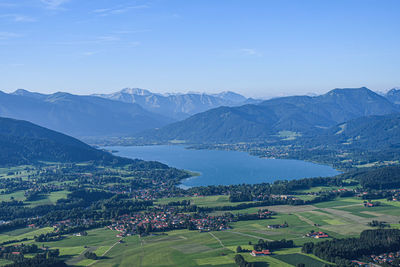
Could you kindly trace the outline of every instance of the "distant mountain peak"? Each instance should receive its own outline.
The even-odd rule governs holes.
[[[385,96],[388,100],[395,104],[399,105],[400,103],[400,88],[396,87],[398,88],[393,88],[386,93]]]
[[[339,93],[356,92],[363,92],[361,91],[370,92],[374,92],[372,91],[366,87],[361,87],[359,88],[336,88],[328,92],[329,93]]]
[[[17,95],[23,95],[28,93],[32,93],[27,90],[23,89],[17,89],[17,90],[12,93],[12,94]]]
[[[44,94],[39,93],[35,92],[32,92],[25,89],[18,89],[12,93],[11,94],[13,95],[29,97],[38,99],[46,97],[46,95]]]
[[[249,99],[239,94],[229,91],[224,92],[217,94],[209,94],[202,92],[195,92],[191,91],[186,93],[163,93],[165,94],[153,93],[148,90],[137,88],[126,88],[117,92],[109,94],[100,94],[94,95],[100,97],[128,103],[135,103],[147,110],[153,112],[179,120],[187,118],[191,115],[221,106],[236,106],[251,103],[257,103],[261,101],[253,99]]]
[[[145,96],[153,94],[151,92],[145,89],[135,88],[125,88],[121,90],[120,93],[123,93],[133,95]]]
[[[248,99],[242,95],[239,94],[231,91],[223,91],[223,92],[215,94],[212,95],[218,97],[231,101],[235,103],[242,102],[244,102]]]
[[[400,93],[400,87],[395,87],[391,89],[387,92],[387,94],[391,94]]]

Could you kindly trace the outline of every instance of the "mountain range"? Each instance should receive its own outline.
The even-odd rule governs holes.
[[[250,104],[237,107],[220,107],[196,114],[184,120],[137,135],[138,139],[163,141],[182,140],[195,143],[222,142],[262,141],[273,136],[278,136],[285,132],[291,132],[297,135],[312,131],[319,131],[356,118],[366,116],[392,114],[400,111],[400,106],[367,88],[363,87],[352,89],[334,89],[325,94],[318,96],[294,96],[277,98],[264,101],[258,104]]]
[[[311,131],[318,131],[363,116],[392,114],[400,111],[400,89],[392,89],[382,96],[364,87],[353,89],[335,89],[325,94],[317,96],[293,96],[276,98],[264,101],[252,99],[229,91],[216,94],[189,93],[185,94],[158,94],[142,89],[133,89],[127,88],[112,94],[83,96],[60,92],[52,94],[40,94],[21,89],[9,94],[0,91],[0,116],[29,121],[47,128],[80,138],[91,137],[113,137],[135,136],[145,140],[167,141],[176,139],[191,142],[232,142],[262,140],[287,134],[299,135]]]
[[[257,100],[247,98],[232,92],[225,92],[213,95],[195,93],[162,95],[141,89],[125,89],[111,95],[76,95],[60,92],[52,94],[42,94],[19,89],[14,92],[8,94],[0,91],[0,116],[29,121],[47,128],[80,138],[93,137],[127,136],[150,129],[161,127],[176,121],[180,118],[185,118],[194,113],[223,105],[238,105],[249,102],[257,102]]]
[[[372,150],[383,151],[387,149],[393,149],[400,150],[400,113],[394,113],[394,114],[366,116],[367,117],[361,117],[336,125],[320,132],[316,135],[312,133],[307,134],[298,140],[299,143],[304,146],[318,146],[322,145],[331,147],[342,148],[354,148],[366,150]]]
[[[256,99],[248,98],[236,93],[228,91],[216,94],[195,93],[175,94],[161,94],[153,93],[147,90],[136,88],[126,88],[120,91],[110,94],[94,94],[97,96],[113,100],[121,101],[127,103],[133,103],[138,104],[146,110],[169,117],[176,120],[181,120],[187,118],[192,115],[214,108],[222,106],[239,106],[244,104],[257,103],[262,101]]]
[[[92,136],[123,136],[148,129],[159,127],[175,121],[167,117],[147,111],[137,104],[133,104],[120,102],[93,96],[82,96],[59,92],[50,95],[34,93],[21,89],[9,94],[0,92],[0,116],[29,121],[44,127],[77,137]]]

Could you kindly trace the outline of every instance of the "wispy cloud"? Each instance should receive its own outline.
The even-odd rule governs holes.
[[[120,39],[120,37],[119,36],[111,35],[103,35],[105,36],[101,36],[97,37],[97,40],[107,42],[112,42],[119,41]]]
[[[236,49],[232,49],[221,51],[222,52],[221,55],[227,57],[233,57],[238,58],[236,57],[247,58],[251,58],[262,57],[263,55],[261,52],[253,48],[238,48]]]
[[[21,37],[21,35],[16,33],[10,32],[0,32],[0,40],[6,40],[14,38]]]
[[[52,9],[59,9],[66,3],[70,1],[71,0],[39,0],[47,7],[45,8]]]
[[[83,52],[82,55],[85,56],[92,56],[96,54],[98,54],[98,52],[96,51],[85,51],[87,52]]]
[[[262,54],[256,50],[252,48],[243,48],[239,50],[240,53],[245,56],[261,56]]]
[[[0,15],[0,19],[1,18],[9,19],[15,22],[35,22],[36,20],[37,19],[28,16],[17,14],[2,14],[4,15]]]
[[[131,10],[149,8],[149,6],[147,5],[136,5],[134,6],[119,6],[111,8],[108,8],[96,9],[91,12],[97,14],[101,16],[115,15],[125,13]]]

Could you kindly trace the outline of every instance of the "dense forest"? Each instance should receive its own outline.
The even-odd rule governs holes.
[[[363,188],[370,189],[385,189],[400,188],[400,166],[389,166],[387,167],[375,168],[369,169],[353,172],[346,174],[347,177],[358,180]]]
[[[95,161],[104,164],[127,164],[132,160],[114,156],[107,152],[96,149],[76,139],[60,133],[35,125],[29,122],[5,118],[0,118],[0,166],[15,165],[19,165],[37,163],[41,161],[58,162],[74,162]]]
[[[319,257],[328,261],[333,262],[341,266],[353,266],[351,260],[359,259],[365,256],[373,254],[379,255],[381,253],[400,251],[400,230],[396,229],[378,229],[376,230],[366,230],[361,233],[359,238],[334,239],[317,243],[308,242],[303,245],[302,250],[305,253],[312,253]]]

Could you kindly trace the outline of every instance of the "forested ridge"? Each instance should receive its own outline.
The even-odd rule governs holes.
[[[19,165],[36,163],[40,161],[59,162],[74,162],[95,161],[108,164],[126,164],[132,160],[114,156],[107,152],[96,149],[74,138],[45,128],[26,121],[17,120],[6,118],[0,118],[0,165]]]

